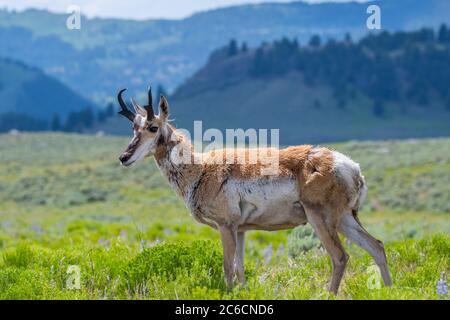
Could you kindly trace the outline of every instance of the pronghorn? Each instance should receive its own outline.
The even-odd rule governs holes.
[[[169,106],[165,97],[161,95],[159,105],[159,114],[155,115],[152,106],[151,88],[148,92],[148,104],[142,108],[133,98],[132,101],[136,114],[129,110],[122,97],[125,88],[118,93],[118,99],[121,109],[119,113],[133,122],[134,136],[128,146],[119,159],[123,166],[129,166],[140,159],[152,155],[155,159],[158,167],[179,196],[183,198],[187,207],[195,220],[219,230],[223,247],[223,265],[227,287],[232,288],[235,269],[239,282],[244,283],[244,233],[249,230],[278,230],[292,228],[309,222],[331,258],[332,266],[332,277],[329,290],[336,295],[348,260],[348,256],[338,236],[338,231],[365,250],[372,256],[379,268],[385,285],[391,285],[391,279],[382,242],[376,239],[365,230],[358,218],[357,214],[366,194],[366,186],[359,165],[341,153],[325,148],[306,145],[289,147],[285,149],[277,150],[279,165],[275,175],[262,175],[263,164],[259,161],[255,163],[217,163],[209,161],[184,163],[173,157],[174,149],[192,151],[192,159],[199,156],[193,149],[190,141],[181,134],[168,122]],[[229,150],[225,149],[215,151],[205,157],[223,158]],[[231,150],[233,156],[242,151]],[[249,149],[243,153],[254,152]]]

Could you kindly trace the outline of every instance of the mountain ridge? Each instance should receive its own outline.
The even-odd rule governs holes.
[[[272,41],[282,37],[297,38],[302,43],[307,42],[312,35],[317,33],[326,38],[342,38],[348,31],[355,39],[368,32],[365,23],[368,16],[366,9],[369,3],[338,3],[307,4],[300,2],[236,6],[201,12],[180,20],[146,20],[142,21],[107,19],[83,19],[81,30],[67,30],[64,25],[67,15],[36,11],[11,14],[0,10],[0,35],[5,44],[0,48],[0,55],[12,57],[38,67],[69,85],[84,95],[102,102],[113,96],[118,88],[128,86],[132,92],[137,93],[152,80],[172,91],[205,63],[210,52],[233,38],[250,46],[257,46],[264,41]],[[443,0],[433,0],[425,2],[417,0],[373,1],[382,7],[382,27],[386,30],[395,30],[437,25],[450,19],[445,13],[450,10],[450,4]]]
[[[58,80],[50,76],[46,75],[43,71],[36,67],[29,66],[22,62],[6,58],[0,57],[0,115],[6,113],[23,114],[38,120],[49,121],[56,113],[63,118],[73,111],[78,111],[88,106],[95,107],[93,103],[81,96],[72,89],[63,84]]]

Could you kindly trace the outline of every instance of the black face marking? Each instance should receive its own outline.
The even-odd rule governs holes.
[[[128,146],[126,152],[127,153],[134,153],[138,146],[141,138],[141,134],[139,132],[132,140]]]
[[[159,137],[157,141],[157,145],[160,146],[164,145],[165,143],[165,139],[163,135],[159,135]]]
[[[157,132],[158,128],[159,127],[151,126],[148,130],[153,133]]]

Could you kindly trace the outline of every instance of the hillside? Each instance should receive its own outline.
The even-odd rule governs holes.
[[[49,121],[56,113],[63,117],[72,111],[77,111],[88,106],[93,106],[92,103],[59,81],[52,77],[47,75],[40,70],[12,60],[0,58],[0,116],[3,117],[7,114],[13,114],[28,118],[28,121],[20,121],[20,129],[31,130],[38,126],[40,120]],[[14,117],[10,117],[8,121],[13,121]]]
[[[203,120],[203,128],[280,128],[281,143],[289,144],[305,142],[342,141],[352,139],[380,139],[443,136],[450,135],[450,30],[442,26],[438,32],[426,28],[415,32],[383,33],[362,38],[358,41],[346,40],[300,46],[297,42],[285,39],[261,46],[254,50],[234,50],[232,44],[212,54],[207,65],[177,89],[171,98],[173,114],[176,126],[192,129],[193,120]]]
[[[117,158],[130,139],[60,134],[21,134],[17,135],[0,135],[0,149],[2,153],[0,170],[0,299],[214,299],[333,299],[326,291],[331,269],[329,258],[325,251],[311,246],[312,239],[302,239],[303,226],[291,231],[268,232],[248,231],[245,257],[247,285],[228,292],[224,289],[220,243],[218,232],[196,222],[159,172],[153,160],[146,159],[130,168],[121,167]],[[384,242],[394,282],[391,288],[369,289],[367,285],[372,262],[368,255],[353,244],[344,243],[351,259],[337,299],[439,299],[435,287],[441,272],[448,273],[450,252],[450,183],[450,139],[344,143],[331,146],[360,163],[369,188],[368,197],[359,218],[372,234]],[[82,274],[79,291],[68,288],[68,266],[79,266]],[[273,258],[266,259],[268,250]]]
[[[325,38],[342,38],[347,31],[356,39],[366,33],[367,3],[336,3],[306,4],[301,2],[237,6],[199,13],[180,20],[154,20],[140,21],[109,19],[82,19],[82,30],[67,30],[65,22],[67,15],[34,10],[19,12],[0,11],[0,36],[2,43],[0,55],[14,58],[38,67],[61,80],[84,95],[102,103],[108,97],[112,97],[118,88],[126,86],[133,91],[139,91],[151,81],[155,84],[162,83],[167,89],[172,90],[203,65],[211,51],[234,38],[253,47],[264,41],[272,41],[281,37],[296,38],[303,44],[315,33]],[[384,30],[408,30],[426,26],[437,26],[443,22],[450,22],[450,3],[446,0],[386,0],[374,2],[382,7],[382,26]]]

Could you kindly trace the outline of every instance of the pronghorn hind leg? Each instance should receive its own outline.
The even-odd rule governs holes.
[[[245,232],[241,231],[237,233],[237,242],[235,259],[236,265],[236,272],[238,280],[241,284],[245,284],[244,267],[244,250],[245,236]]]
[[[227,287],[230,290],[233,286],[234,264],[237,240],[237,232],[236,228],[229,226],[219,226],[219,230],[220,232],[223,249],[223,265]]]
[[[331,258],[332,266],[332,277],[329,290],[336,295],[348,261],[348,256],[341,243],[337,233],[337,219],[324,219],[326,212],[323,208],[311,208],[305,207],[305,210],[308,221],[312,226],[316,234],[327,251]]]
[[[354,242],[370,254],[379,268],[384,282],[386,286],[392,285],[392,282],[389,270],[388,268],[386,256],[384,248],[383,243],[375,238],[366,231],[357,218],[355,218],[351,213],[347,213],[342,216],[339,226],[339,231],[343,233],[348,239]]]

